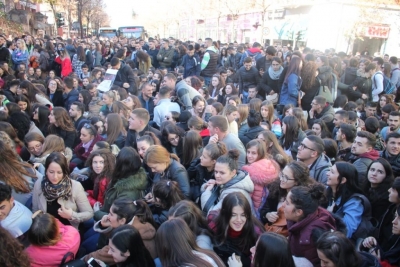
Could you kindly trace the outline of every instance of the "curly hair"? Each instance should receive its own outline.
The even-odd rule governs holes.
[[[28,256],[24,250],[24,245],[20,244],[18,240],[12,237],[10,233],[6,230],[0,226],[0,240],[3,240],[0,243],[0,266],[7,267],[13,267],[17,266],[22,267],[30,267],[30,260]]]
[[[305,90],[307,90],[314,86],[316,79],[316,75],[318,67],[314,61],[308,61],[303,67],[301,72],[302,82],[302,88]]]

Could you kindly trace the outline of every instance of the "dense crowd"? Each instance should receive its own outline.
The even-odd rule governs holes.
[[[400,111],[400,71],[397,57],[371,57],[367,51],[353,55],[328,49],[324,51],[277,46],[215,42],[209,38],[195,42],[170,39],[129,39],[122,37],[104,40],[96,38],[76,39],[24,36],[10,40],[0,34],[0,237],[0,265],[5,267],[46,266],[164,266],[263,267],[267,266],[308,267],[400,266]],[[108,68],[118,71],[111,88],[99,90]]]

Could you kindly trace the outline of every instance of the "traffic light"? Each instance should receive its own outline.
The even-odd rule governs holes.
[[[65,19],[63,17],[62,13],[56,13],[56,23],[58,28],[64,26],[65,24]]]

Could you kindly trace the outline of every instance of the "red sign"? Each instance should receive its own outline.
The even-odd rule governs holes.
[[[364,36],[372,38],[381,38],[385,39],[389,37],[390,27],[388,26],[366,26],[365,29]]]

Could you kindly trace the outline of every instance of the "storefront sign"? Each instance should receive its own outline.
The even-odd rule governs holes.
[[[375,38],[380,38],[385,39],[389,37],[390,27],[388,26],[370,25],[372,26],[367,26],[363,27],[362,35],[366,37]]]

